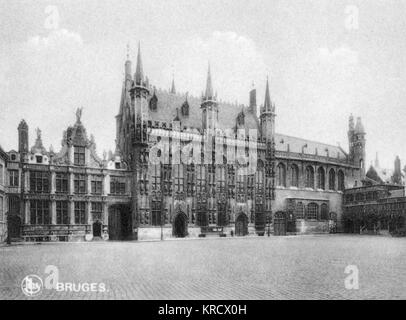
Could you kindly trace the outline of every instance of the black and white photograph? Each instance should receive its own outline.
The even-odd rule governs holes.
[[[136,300],[161,301],[148,311],[157,319],[177,316],[184,318],[250,314],[249,300],[406,300],[406,0],[355,0],[216,0],[100,0],[66,1],[0,0],[0,300]],[[186,302],[207,301],[197,306]]]

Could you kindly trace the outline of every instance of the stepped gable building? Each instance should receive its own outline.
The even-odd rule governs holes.
[[[76,123],[64,131],[60,153],[44,149],[39,129],[35,145],[29,150],[28,127],[24,120],[19,125],[19,151],[9,151],[10,160],[8,166],[9,174],[18,177],[9,188],[9,213],[13,221],[13,236],[28,239],[68,240],[100,238],[107,239],[154,239],[173,237],[197,236],[210,230],[220,230],[227,235],[273,234],[328,232],[332,230],[342,230],[342,196],[345,188],[360,185],[365,175],[365,131],[359,117],[356,122],[350,116],[348,129],[349,153],[340,147],[275,133],[276,107],[271,98],[268,80],[262,105],[257,105],[256,89],[249,91],[249,106],[226,103],[219,100],[214,90],[209,66],[205,89],[200,98],[176,92],[174,80],[169,91],[160,90],[151,85],[143,70],[140,48],[138,48],[136,71],[132,74],[132,62],[127,58],[124,65],[125,72],[119,109],[116,119],[116,152],[101,159],[97,156],[94,138],[89,138],[81,121],[81,109],[78,109]]]

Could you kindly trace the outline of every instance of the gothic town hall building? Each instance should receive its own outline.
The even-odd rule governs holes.
[[[135,70],[132,74],[132,62],[127,58],[119,108],[116,118],[116,151],[101,158],[96,154],[94,137],[87,133],[81,118],[81,109],[77,109],[76,122],[63,132],[62,146],[58,153],[44,148],[39,128],[33,147],[29,148],[28,124],[22,119],[18,127],[18,151],[12,150],[7,153],[6,167],[0,167],[5,193],[1,194],[8,223],[8,232],[11,238],[29,241],[67,241],[101,239],[132,240],[155,239],[174,237],[195,237],[214,232],[229,236],[299,233],[325,233],[342,230],[342,197],[344,189],[360,185],[365,173],[365,132],[360,119],[350,116],[348,130],[349,152],[340,147],[275,133],[275,105],[271,99],[268,81],[261,105],[256,104],[256,89],[249,91],[249,106],[226,103],[219,100],[214,92],[209,67],[205,89],[200,98],[176,93],[174,82],[168,91],[156,89],[144,74],[139,47]],[[186,152],[195,161],[184,161],[185,150],[192,142],[195,147]],[[235,156],[238,148],[242,157]],[[252,132],[256,133],[255,138],[249,137]]]

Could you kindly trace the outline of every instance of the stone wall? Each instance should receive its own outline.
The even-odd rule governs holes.
[[[326,201],[329,206],[329,213],[333,212],[337,214],[337,224],[338,230],[341,230],[342,212],[342,199],[343,195],[342,192],[319,190],[306,189],[288,188],[277,187],[275,191],[275,199],[273,202],[272,212],[274,213],[278,211],[286,211],[287,207],[286,198],[299,198],[305,200],[309,200]],[[309,225],[310,229],[324,228],[322,221],[318,221],[319,227],[314,226],[316,225]]]
[[[7,224],[4,222],[0,222],[0,242],[2,242],[6,240],[7,234]]]

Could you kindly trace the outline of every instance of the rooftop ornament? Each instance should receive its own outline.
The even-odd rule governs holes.
[[[81,123],[81,119],[82,115],[83,107],[79,107],[81,108],[77,108],[76,113],[76,121],[77,123]]]

